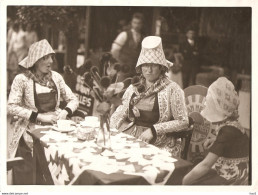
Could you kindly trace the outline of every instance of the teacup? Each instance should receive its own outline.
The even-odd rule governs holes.
[[[86,116],[85,118],[85,122],[98,122],[98,117],[94,116]]]
[[[71,129],[71,121],[69,120],[57,120],[57,126],[59,130],[67,130]]]
[[[92,116],[86,116],[85,119],[86,120],[82,122],[83,127],[84,126],[91,127],[98,127],[99,126],[99,122],[98,117]]]

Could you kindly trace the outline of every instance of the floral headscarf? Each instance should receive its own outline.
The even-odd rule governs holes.
[[[210,93],[213,99],[215,104],[218,111],[222,113],[227,117],[236,116],[237,118],[238,114],[239,98],[237,93],[235,90],[234,86],[231,81],[224,77],[219,77],[215,82],[211,84],[208,90],[208,93]]]
[[[201,115],[205,118],[215,119],[214,120],[210,122],[216,122],[218,125],[218,127],[221,127],[226,125],[233,126],[240,130],[243,133],[245,133],[245,129],[241,126],[237,120],[238,116],[239,97],[231,81],[224,77],[219,77],[216,81],[212,83],[208,89],[207,95],[209,94],[211,98],[212,103],[210,107],[206,106],[201,113]],[[216,121],[215,121],[216,116],[222,120]],[[218,130],[221,128],[216,129]]]

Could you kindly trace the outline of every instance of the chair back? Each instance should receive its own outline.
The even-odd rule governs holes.
[[[194,163],[194,164],[199,162],[204,158],[207,153],[208,152],[204,150],[203,144],[208,137],[211,137],[216,136],[211,133],[211,123],[201,116],[200,112],[203,110],[204,106],[205,99],[207,92],[207,87],[206,87],[199,85],[194,85],[188,87],[184,89],[186,105],[188,113],[189,118],[192,118],[193,122],[192,132],[192,136],[190,140],[189,149],[187,156],[187,160],[188,160]]]

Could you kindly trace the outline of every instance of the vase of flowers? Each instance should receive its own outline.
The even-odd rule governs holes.
[[[83,76],[84,80],[84,85],[91,89],[93,95],[98,102],[97,108],[96,110],[99,114],[99,119],[100,123],[99,130],[96,141],[97,145],[101,146],[103,150],[106,149],[111,149],[110,130],[110,120],[111,108],[116,107],[122,103],[121,99],[121,95],[125,90],[125,86],[123,82],[117,82],[111,83],[112,79],[114,75],[105,75],[105,74],[100,77],[99,70],[96,66],[92,66],[89,71],[85,72]],[[112,64],[105,62],[110,59],[106,59],[105,61],[101,62],[110,68],[111,68]]]

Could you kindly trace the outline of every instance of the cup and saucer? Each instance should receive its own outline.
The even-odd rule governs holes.
[[[100,122],[99,121],[98,117],[92,116],[86,116],[84,121],[81,121],[80,125],[83,127],[91,127],[95,128],[99,127]]]
[[[70,120],[59,120],[58,119],[57,124],[53,125],[52,128],[53,130],[64,133],[68,132],[72,132],[72,131],[76,130],[76,126],[73,126],[74,122]]]

